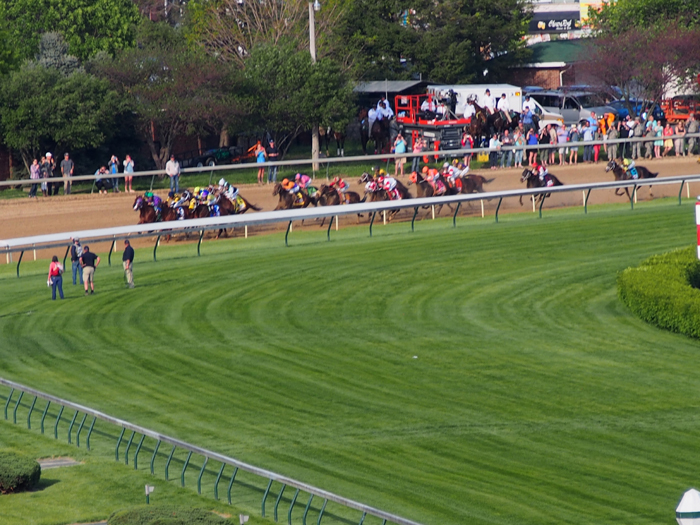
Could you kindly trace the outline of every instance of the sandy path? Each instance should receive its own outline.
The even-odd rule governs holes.
[[[0,200],[0,239],[114,226],[135,224],[139,218],[132,208],[134,194],[122,194],[61,196],[48,198]],[[604,172],[605,163],[570,166],[552,166],[551,171],[565,184],[612,181],[612,174]],[[700,167],[694,158],[671,158],[641,163],[662,177],[700,173]],[[494,191],[523,188],[520,179],[520,169],[489,170],[474,170],[474,173],[495,179],[484,188],[488,191]],[[242,185],[239,191],[245,198],[266,210],[272,210],[278,201],[271,194],[272,186]],[[582,206],[583,197],[579,192],[554,196],[546,201],[545,208],[563,206]],[[625,198],[615,196],[613,190],[591,192],[589,204],[624,202]],[[533,206],[528,201],[522,208],[516,199],[506,199],[501,206],[501,212],[531,211]],[[654,191],[654,197],[678,195],[679,186],[675,185],[657,186]],[[466,205],[460,215],[481,215],[480,207],[476,205],[471,208]],[[485,214],[493,215],[497,201],[484,202]],[[348,180],[351,184],[351,189],[362,194],[364,188],[355,180]],[[250,235],[279,228],[249,228]],[[645,200],[649,198],[648,188],[639,189],[639,199]],[[689,192],[700,191],[700,183],[692,183]],[[407,184],[407,176],[401,180]],[[40,252],[39,257],[47,256]],[[3,256],[0,263],[6,262]],[[167,192],[162,192],[164,198]]]

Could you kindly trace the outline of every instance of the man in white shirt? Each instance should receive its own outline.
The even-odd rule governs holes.
[[[510,109],[508,101],[505,92],[498,101],[497,109],[503,114],[510,124],[512,123],[510,115]]]
[[[368,119],[370,132],[374,123],[377,119],[377,112],[375,108],[371,107],[368,112]]]
[[[525,95],[525,100],[522,107],[523,111],[524,112],[526,108],[529,108],[533,115],[534,114],[535,114],[536,105],[529,95]]]
[[[476,113],[475,106],[474,108],[473,100],[469,99],[465,107],[464,112],[464,117],[465,119],[469,119],[475,115]]]
[[[170,178],[170,191],[173,191],[175,193],[179,193],[179,186],[180,166],[179,162],[175,159],[174,155],[171,155],[170,160],[166,164],[165,169],[166,173]]]
[[[388,101],[385,100],[383,104],[384,105],[383,114],[384,118],[390,120],[394,117],[394,113]]]
[[[492,115],[495,111],[495,107],[494,100],[491,94],[489,89],[486,89],[485,94],[482,99],[483,107]]]
[[[429,111],[434,113],[436,111],[436,107],[434,102],[432,98],[429,96],[423,100],[420,109],[423,112]]]

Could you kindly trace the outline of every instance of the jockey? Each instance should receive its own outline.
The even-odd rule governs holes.
[[[636,179],[638,178],[638,173],[635,164],[634,160],[628,158],[624,158],[622,164],[623,168],[628,175],[629,178]]]
[[[504,92],[501,97],[498,101],[497,108],[508,121],[510,125],[511,121],[509,103]]]
[[[485,94],[483,98],[483,106],[489,113],[490,114],[494,114],[495,110],[495,105],[494,100],[491,94],[489,89],[486,89]]]
[[[466,119],[470,119],[476,114],[476,110],[472,99],[469,99],[464,109],[464,118]]]
[[[383,179],[383,188],[387,193],[391,200],[400,200],[401,196],[397,188],[397,181],[392,177],[388,176]]]
[[[160,208],[162,202],[161,198],[157,195],[150,191],[147,191],[144,196],[147,203],[155,208]]]
[[[349,189],[349,185],[340,177],[335,177],[331,183],[330,187],[336,190],[343,201],[347,204],[347,197],[346,193]]]
[[[285,177],[282,182],[282,187],[295,197],[298,200],[299,204],[303,204],[304,198],[301,192],[301,187],[295,181],[291,181]]]
[[[307,189],[308,187],[311,183],[311,179],[308,175],[297,173],[295,176],[295,182],[303,189]]]
[[[547,167],[536,162],[532,166],[531,171],[538,176],[541,182],[546,183],[547,186],[552,186],[554,182],[550,179]]]

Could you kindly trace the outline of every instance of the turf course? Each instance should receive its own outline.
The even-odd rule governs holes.
[[[616,298],[615,274],[651,255],[694,242],[693,206],[656,202],[638,205],[633,213],[623,206],[599,207],[585,217],[580,210],[548,211],[542,221],[529,215],[505,216],[498,225],[486,220],[439,221],[418,223],[412,235],[406,223],[377,228],[371,240],[365,228],[340,230],[327,244],[324,231],[294,232],[286,249],[280,235],[204,244],[201,258],[193,257],[194,246],[160,247],[158,263],[149,262],[150,251],[137,251],[136,290],[124,290],[119,267],[97,270],[97,296],[85,298],[67,284],[68,301],[53,303],[47,300],[44,265],[27,264],[19,281],[6,266],[0,275],[0,371],[3,376],[282,473],[426,524],[503,523],[672,523],[678,498],[689,486],[698,485],[699,383],[695,366],[700,343],[648,326],[633,316]]]

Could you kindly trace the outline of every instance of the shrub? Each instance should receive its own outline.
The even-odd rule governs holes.
[[[186,508],[171,506],[147,505],[114,512],[108,519],[108,525],[231,525],[233,522],[203,509]]]
[[[700,263],[696,257],[696,247],[692,246],[660,255],[655,255],[644,261],[638,267],[625,269],[618,277],[618,293],[621,300],[637,315],[643,320],[662,328],[696,338],[700,338]]]
[[[41,468],[37,461],[11,452],[0,452],[0,493],[4,494],[9,493],[18,492],[35,488],[40,480]]]

